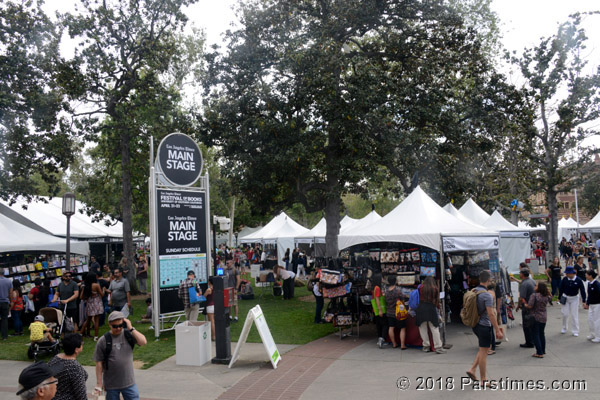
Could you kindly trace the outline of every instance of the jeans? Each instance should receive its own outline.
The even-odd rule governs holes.
[[[320,323],[322,319],[322,310],[324,305],[324,301],[323,296],[317,296],[313,294],[314,295],[316,302],[316,307],[315,314],[314,323]]]
[[[560,278],[552,278],[551,280],[552,296],[560,294],[559,293],[559,288],[561,280]]]
[[[546,346],[545,333],[545,329],[546,323],[543,323],[536,321],[532,329],[533,340],[536,350],[536,354],[540,355],[544,355]]]
[[[11,315],[13,319],[13,322],[15,334],[19,334],[23,332],[23,326],[21,318],[22,310],[14,311],[16,310],[11,310]]]
[[[147,293],[147,278],[138,277],[138,284],[140,292],[145,293]]]
[[[377,333],[377,337],[386,339],[386,337],[388,334],[388,326],[387,317],[385,314],[382,316],[376,315],[374,318],[376,325]]]
[[[8,337],[8,323],[9,303],[7,302],[3,302],[1,303],[0,304],[0,312],[1,324],[0,322],[2,339],[7,339]]]
[[[139,393],[138,388],[136,384],[131,386],[123,389],[106,389],[106,400],[120,400],[120,394],[122,394],[124,400],[139,400]]]

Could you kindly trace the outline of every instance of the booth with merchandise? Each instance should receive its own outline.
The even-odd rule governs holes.
[[[452,318],[454,306],[451,301],[462,303],[462,293],[478,283],[478,275],[484,269],[498,271],[499,233],[464,221],[448,213],[433,201],[421,188],[417,187],[406,199],[386,216],[351,235],[343,234],[339,235],[340,261],[329,266],[340,274],[338,288],[347,280],[345,287],[346,303],[337,300],[331,303],[339,309],[328,309],[329,314],[337,314],[350,311],[353,321],[367,320],[371,294],[368,279],[374,272],[382,272],[385,281],[387,276],[394,275],[406,300],[427,276],[434,277],[440,290],[441,307],[440,314],[442,338],[445,332],[445,322]],[[418,346],[422,345],[419,333],[412,316],[408,318],[407,333],[407,344]],[[344,289],[334,294],[342,295]]]

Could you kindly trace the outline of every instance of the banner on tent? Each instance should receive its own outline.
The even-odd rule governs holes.
[[[526,231],[504,231],[500,232],[500,237],[505,238],[528,238],[530,237],[530,233]]]
[[[499,238],[496,236],[451,236],[447,237],[443,237],[443,251],[446,252],[464,251],[485,250],[495,250],[499,248]]]

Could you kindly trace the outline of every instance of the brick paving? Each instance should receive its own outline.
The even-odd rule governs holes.
[[[227,400],[246,399],[269,400],[276,400],[283,399],[288,400],[299,399],[307,387],[311,384],[335,361],[345,353],[366,342],[366,338],[347,337],[342,340],[332,335],[299,347],[283,355],[277,369],[273,369],[270,363],[244,378],[221,395],[218,399]]]

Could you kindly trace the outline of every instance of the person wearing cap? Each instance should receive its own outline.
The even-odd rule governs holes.
[[[133,363],[133,344],[143,346],[147,343],[145,336],[133,327],[129,319],[125,318],[124,314],[119,311],[113,311],[108,318],[110,328],[110,332],[102,336],[98,341],[95,349],[93,358],[96,363],[96,381],[95,393],[101,393],[103,388],[106,390],[106,400],[119,400],[121,394],[125,400],[139,399],[139,393],[138,388],[135,382]],[[107,335],[111,336],[112,344],[110,352],[107,359],[105,361]],[[128,338],[134,338],[134,343],[130,345]]]
[[[45,341],[53,342],[55,341],[51,334],[51,329],[46,326],[44,318],[42,315],[37,315],[34,320],[34,322],[30,324],[29,328],[30,332],[30,341],[38,343]]]
[[[57,390],[58,379],[54,377],[62,371],[61,366],[50,366],[44,362],[36,362],[23,370],[19,376],[19,391],[15,394],[26,400],[50,400],[54,398]]]
[[[76,282],[72,281],[72,273],[69,271],[65,271],[62,276],[62,281],[58,286],[55,292],[52,302],[60,301],[60,306],[61,310],[66,304],[66,315],[73,320],[74,330],[76,333],[78,330],[79,315],[77,301],[79,297],[79,288]]]
[[[561,299],[562,307],[562,313],[563,317],[561,334],[567,333],[569,317],[571,318],[572,322],[571,328],[573,336],[577,337],[579,334],[579,319],[578,310],[580,293],[583,302],[586,303],[586,292],[584,284],[580,278],[576,276],[576,272],[573,266],[567,266],[565,271],[566,276],[563,278],[559,287],[559,299]]]
[[[187,276],[186,280],[181,282],[179,286],[178,292],[178,296],[182,301],[184,305],[184,310],[186,317],[187,321],[197,321],[199,313],[199,303],[192,304],[190,303],[189,288],[194,287],[196,288],[197,293],[202,294],[202,292],[199,286],[196,282],[196,279],[194,271],[190,270],[187,272]]]

